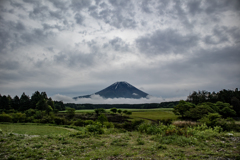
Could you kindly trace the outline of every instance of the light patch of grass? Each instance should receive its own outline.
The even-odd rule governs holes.
[[[58,126],[52,126],[41,124],[31,124],[25,123],[27,124],[15,123],[2,124],[4,123],[0,124],[0,128],[1,128],[3,132],[10,132],[19,134],[36,135],[42,135],[59,134],[65,134],[71,132],[71,131],[66,128],[62,128]]]
[[[128,116],[131,118],[140,118],[153,120],[168,119],[176,119],[179,117],[177,116],[171,111],[149,111],[147,112],[132,112],[132,115]]]
[[[130,109],[122,108],[118,108],[116,109],[121,109],[122,111],[125,110],[133,112],[145,112],[160,111],[171,111],[174,109],[172,108],[161,108],[147,109]],[[95,112],[94,109],[86,109],[84,110],[76,110],[75,113],[82,113],[91,112]],[[110,112],[110,109],[106,109],[105,108],[106,112]],[[64,111],[60,111],[61,113],[65,113],[66,111],[66,110]]]

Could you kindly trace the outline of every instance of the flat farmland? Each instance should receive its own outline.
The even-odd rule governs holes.
[[[159,110],[154,110],[156,111],[145,111],[139,112],[141,111],[137,112],[132,112],[132,115],[128,116],[131,118],[136,119],[134,118],[140,119],[138,118],[153,120],[168,119],[176,119],[179,117],[177,116],[171,111],[167,111],[161,110],[163,111]]]
[[[161,111],[171,111],[174,109],[172,108],[162,108],[148,109],[130,109],[122,108],[118,108],[116,109],[121,109],[122,111],[125,110],[133,112],[146,112]],[[82,113],[91,112],[95,112],[94,109],[87,109],[85,110],[76,110],[75,113]],[[106,109],[105,108],[106,112],[110,112],[110,109]],[[65,113],[66,111],[66,110],[64,111],[60,111],[60,113]]]

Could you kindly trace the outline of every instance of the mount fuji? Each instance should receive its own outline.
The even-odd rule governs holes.
[[[122,82],[117,82],[100,91],[93,94],[91,95],[99,95],[104,98],[129,98],[134,99],[147,98],[148,94],[138,89],[132,85],[126,82],[120,81]],[[85,98],[89,98],[92,96],[90,95],[84,95],[86,96],[81,96],[75,97],[72,99]]]

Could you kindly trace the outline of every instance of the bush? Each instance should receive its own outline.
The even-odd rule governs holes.
[[[97,123],[90,125],[86,126],[87,131],[95,134],[103,134],[104,132],[103,128],[100,127],[102,126],[101,123],[97,122]]]
[[[26,115],[28,117],[35,116],[33,115],[37,112],[33,109],[29,109],[24,112]]]
[[[56,117],[54,119],[55,124],[60,125],[64,125],[65,123],[64,124],[65,120],[64,118]]]
[[[16,123],[21,122],[25,122],[26,118],[26,114],[25,113],[17,112],[19,113],[14,113],[10,114],[12,115],[12,121]]]
[[[111,122],[104,122],[103,125],[107,128],[114,128],[114,124]]]
[[[12,122],[12,116],[8,114],[2,113],[4,114],[0,114],[0,122]]]
[[[172,124],[173,119],[162,119],[157,121],[160,121],[158,122],[165,124],[163,125],[168,125]]]
[[[83,126],[81,127],[85,126],[85,122],[86,121],[79,119],[73,123],[75,126]]]
[[[104,122],[108,122],[108,121],[107,117],[103,114],[99,115],[101,116],[98,116],[97,122],[98,121],[103,125]]]
[[[94,124],[94,121],[92,120],[85,120],[84,124],[85,122],[85,126],[86,125]]]
[[[34,119],[41,119],[43,117],[43,113],[40,111],[36,111],[36,113],[34,115]]]
[[[43,116],[43,117],[40,121],[40,123],[54,123],[54,122],[50,116]]]

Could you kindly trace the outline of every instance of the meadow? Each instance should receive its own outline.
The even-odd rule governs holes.
[[[162,108],[148,109],[132,109],[122,108],[118,108],[116,109],[121,109],[122,111],[125,110],[133,112],[145,112],[160,111],[171,111],[174,109],[172,108]],[[80,113],[95,112],[94,109],[87,109],[89,110],[83,109],[85,110],[76,110],[75,113]],[[106,112],[110,112],[110,109],[105,109]],[[65,113],[66,111],[65,109],[64,111],[60,111],[60,113]]]
[[[126,109],[133,113],[129,117],[130,122],[118,123],[107,122],[100,119],[96,121],[78,119],[78,117],[88,115],[90,112],[92,116],[96,116],[93,110],[77,110],[75,118],[67,120],[65,125],[34,123],[8,123],[4,122],[0,123],[0,159],[6,160],[25,159],[58,159],[63,160],[68,159],[105,160],[134,159],[135,160],[156,159],[240,159],[240,133],[232,131],[223,131],[221,127],[216,127],[212,128],[200,123],[182,121],[168,108],[162,108],[158,109]],[[166,119],[170,119],[174,121],[172,124],[165,125],[155,122]],[[116,118],[125,114],[109,114],[110,110],[106,110],[107,114]],[[59,114],[64,114],[66,118],[68,113],[62,112]]]
[[[80,159],[96,159],[142,159],[214,159],[224,158],[233,159],[239,159],[240,142],[240,134],[233,132],[229,133],[225,132],[220,133],[207,129],[203,132],[199,131],[190,136],[178,135],[167,135],[136,131],[129,132],[121,129],[111,128],[104,128],[104,134],[98,134],[84,133],[84,127],[81,127],[73,129],[65,128],[66,126],[43,125],[29,124],[8,124],[2,123],[0,126],[1,130],[0,137],[0,159]],[[42,130],[46,130],[43,133]]]

